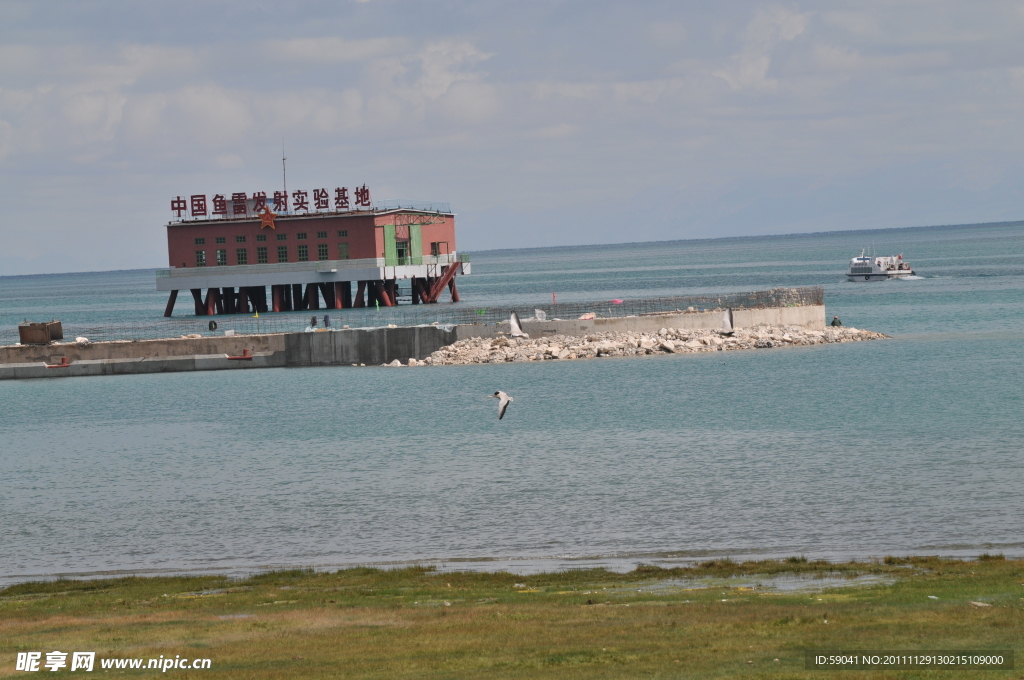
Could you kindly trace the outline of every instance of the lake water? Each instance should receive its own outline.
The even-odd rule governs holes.
[[[65,574],[213,571],[240,573],[274,566],[427,563],[446,568],[509,568],[519,571],[598,565],[627,569],[638,563],[670,564],[712,556],[842,558],[907,554],[974,555],[984,552],[1024,555],[1024,454],[1024,230],[1016,224],[473,253],[473,275],[459,281],[465,305],[529,305],[551,300],[574,301],[816,285],[825,287],[827,311],[851,325],[892,334],[892,341],[695,355],[455,367],[282,369],[0,382],[0,579],[7,582]],[[154,292],[153,271],[0,277],[0,326],[54,317],[82,325],[157,320],[166,298]],[[848,283],[843,275],[850,257],[872,245],[881,254],[904,253],[920,277],[880,283]],[[500,388],[516,400],[500,423],[488,395]]]

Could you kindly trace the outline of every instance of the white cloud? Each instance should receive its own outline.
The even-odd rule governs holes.
[[[802,14],[777,6],[757,9],[754,16],[740,36],[744,45],[741,51],[731,57],[726,67],[717,70],[713,73],[727,82],[733,90],[751,88],[761,90],[771,90],[778,86],[777,81],[767,77],[771,62],[771,55],[777,45],[783,41],[791,41],[805,31],[811,14]]]
[[[943,0],[924,6],[798,0],[737,6],[636,5],[625,11],[598,3],[571,18],[550,5],[465,4],[309,3],[287,7],[291,22],[267,23],[258,8],[236,14],[230,31],[199,31],[187,8],[154,31],[138,23],[117,33],[117,17],[98,9],[95,18],[49,32],[49,21],[18,27],[0,48],[0,193],[25,196],[40,177],[60,186],[68,201],[79,205],[115,184],[136,186],[137,220],[165,212],[163,193],[261,186],[267,176],[279,176],[280,139],[288,142],[289,183],[308,181],[360,182],[472,208],[480,219],[515,208],[509,197],[528,196],[540,210],[580,210],[580,220],[605,219],[600,197],[641,192],[686,197],[686,204],[645,223],[676,225],[649,236],[688,235],[679,215],[703,215],[729,234],[752,228],[720,204],[738,187],[770,187],[774,207],[757,214],[758,230],[788,222],[785,197],[826,183],[837,191],[864,191],[851,177],[898,177],[913,163],[936,168],[936,184],[986,196],[1004,212],[1014,205],[999,189],[1024,172],[1024,133],[1017,124],[1024,69],[1017,38],[1022,21],[1015,8],[991,2],[965,9]],[[0,228],[26,234],[53,223],[52,215],[18,207]],[[481,245],[516,245],[517,230],[466,229]],[[891,208],[901,214],[934,214],[928,202],[906,193]],[[537,218],[546,239],[565,227]],[[979,218],[996,210],[978,199]],[[852,209],[836,226],[854,226]],[[424,159],[445,158],[423,173]],[[91,256],[103,268],[106,250]],[[285,8],[267,4],[278,19]]]
[[[273,58],[308,63],[350,63],[395,53],[408,45],[407,41],[399,38],[378,38],[355,40],[346,40],[339,37],[319,37],[269,41],[267,49]]]

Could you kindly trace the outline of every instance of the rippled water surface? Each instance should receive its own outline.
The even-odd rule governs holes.
[[[987,551],[1021,555],[1024,475],[1024,235],[1019,224],[481,253],[474,255],[474,274],[459,283],[467,304],[529,304],[550,300],[588,300],[823,284],[829,315],[839,314],[846,324],[890,333],[893,340],[829,346],[695,355],[439,368],[311,368],[0,382],[0,576],[9,581],[60,573],[219,569],[238,572],[273,565],[336,565],[427,560],[448,568],[546,569],[585,564],[627,567],[639,562],[669,563],[707,555],[853,557],[914,553],[965,555]],[[165,299],[154,292],[152,271],[0,278],[0,324],[52,316],[92,323],[159,318]],[[848,259],[873,243],[880,253],[902,252],[921,276],[915,280],[862,284],[842,280]],[[499,423],[489,392],[508,391],[516,400]]]

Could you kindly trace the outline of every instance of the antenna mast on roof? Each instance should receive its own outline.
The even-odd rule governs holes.
[[[286,170],[286,160],[284,142],[282,139],[282,164],[283,182],[283,186],[285,197],[285,205],[287,205],[287,193]]]

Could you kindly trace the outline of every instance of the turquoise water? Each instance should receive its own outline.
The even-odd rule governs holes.
[[[718,354],[435,368],[314,368],[1,382],[0,387],[0,517],[0,577],[9,581],[56,574],[222,570],[233,573],[273,566],[429,562],[452,568],[507,567],[523,570],[597,564],[624,568],[640,562],[671,563],[710,555],[856,557],[917,553],[969,556],[983,551],[1023,555],[1024,424],[1024,233],[1019,225],[1002,225],[478,253],[472,275],[459,283],[467,305],[549,302],[552,291],[563,301],[823,284],[829,316],[895,336],[889,341]],[[159,317],[165,299],[152,291],[152,272],[108,273],[0,278],[0,323],[75,315],[90,323]],[[921,276],[914,280],[864,284],[843,281],[847,259],[872,243],[880,253],[902,252]],[[508,391],[516,400],[499,423],[489,392]]]

